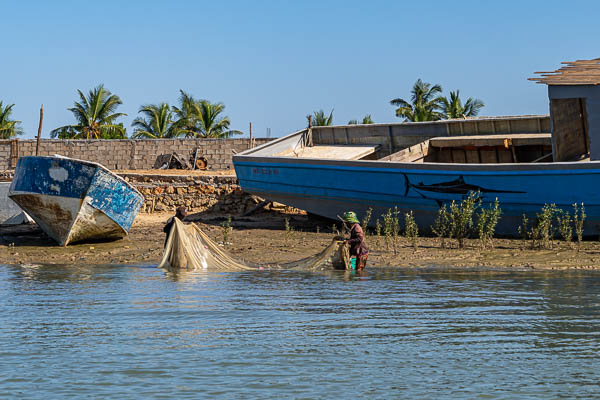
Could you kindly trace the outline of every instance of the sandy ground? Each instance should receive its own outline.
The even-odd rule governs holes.
[[[481,249],[477,240],[468,240],[465,249],[444,249],[436,238],[420,238],[416,252],[405,239],[400,238],[397,252],[387,250],[383,239],[371,235],[367,238],[370,249],[369,268],[385,266],[413,268],[432,267],[444,269],[527,270],[600,269],[600,243],[586,241],[579,252],[564,242],[555,242],[553,250],[530,250],[528,242],[518,240],[496,239],[494,249]],[[34,225],[14,228],[0,228],[0,263],[11,264],[37,263],[44,264],[157,264],[161,258],[164,238],[162,227],[171,214],[142,214],[137,217],[128,237],[118,241],[80,244],[59,247]],[[257,263],[266,262],[270,263],[296,260],[320,252],[333,238],[331,221],[316,219],[303,215],[284,215],[277,213],[265,213],[251,218],[236,219],[232,222],[233,230],[224,248],[236,258]],[[197,215],[205,222],[196,222],[215,242],[223,242],[223,229],[220,225],[225,218],[215,215]],[[294,231],[285,231],[285,217],[290,219]],[[318,225],[320,233],[315,232]]]

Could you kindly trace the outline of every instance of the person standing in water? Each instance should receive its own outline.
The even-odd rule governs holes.
[[[186,208],[182,206],[176,209],[176,213],[175,216],[169,218],[166,224],[163,229],[163,231],[165,234],[165,239],[164,246],[166,246],[171,230],[172,227],[175,222],[175,218],[179,218],[182,222],[187,215]]]
[[[344,241],[350,245],[350,256],[356,256],[356,270],[362,270],[366,267],[369,251],[366,245],[364,234],[357,217],[356,213],[352,211],[344,212],[343,220],[350,224],[350,238]]]

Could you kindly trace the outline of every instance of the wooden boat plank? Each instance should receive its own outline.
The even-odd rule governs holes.
[[[316,145],[316,146],[293,149],[286,150],[276,155],[280,157],[305,158],[333,159],[342,160],[357,160],[367,156],[376,152],[379,146],[367,145]]]
[[[480,147],[485,146],[504,146],[511,144],[515,146],[534,145],[546,145],[551,144],[551,134],[542,133],[540,134],[516,134],[494,135],[476,135],[468,136],[446,137],[438,137],[430,139],[430,143],[432,147],[442,148],[447,147],[453,147],[476,146]]]

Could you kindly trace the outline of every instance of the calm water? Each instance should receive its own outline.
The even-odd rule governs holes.
[[[321,275],[286,272],[223,273],[171,276],[153,267],[70,267],[0,266],[0,398],[109,398],[113,399],[186,398],[432,398],[524,399],[529,398],[600,398],[600,363],[598,356],[600,317],[600,274],[519,274],[511,275],[419,273],[409,274],[394,270],[370,271],[369,276],[356,278],[343,272]]]

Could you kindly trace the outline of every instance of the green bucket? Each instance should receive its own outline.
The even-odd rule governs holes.
[[[356,270],[356,264],[357,258],[355,257],[351,257],[350,260],[350,269],[352,270]]]

